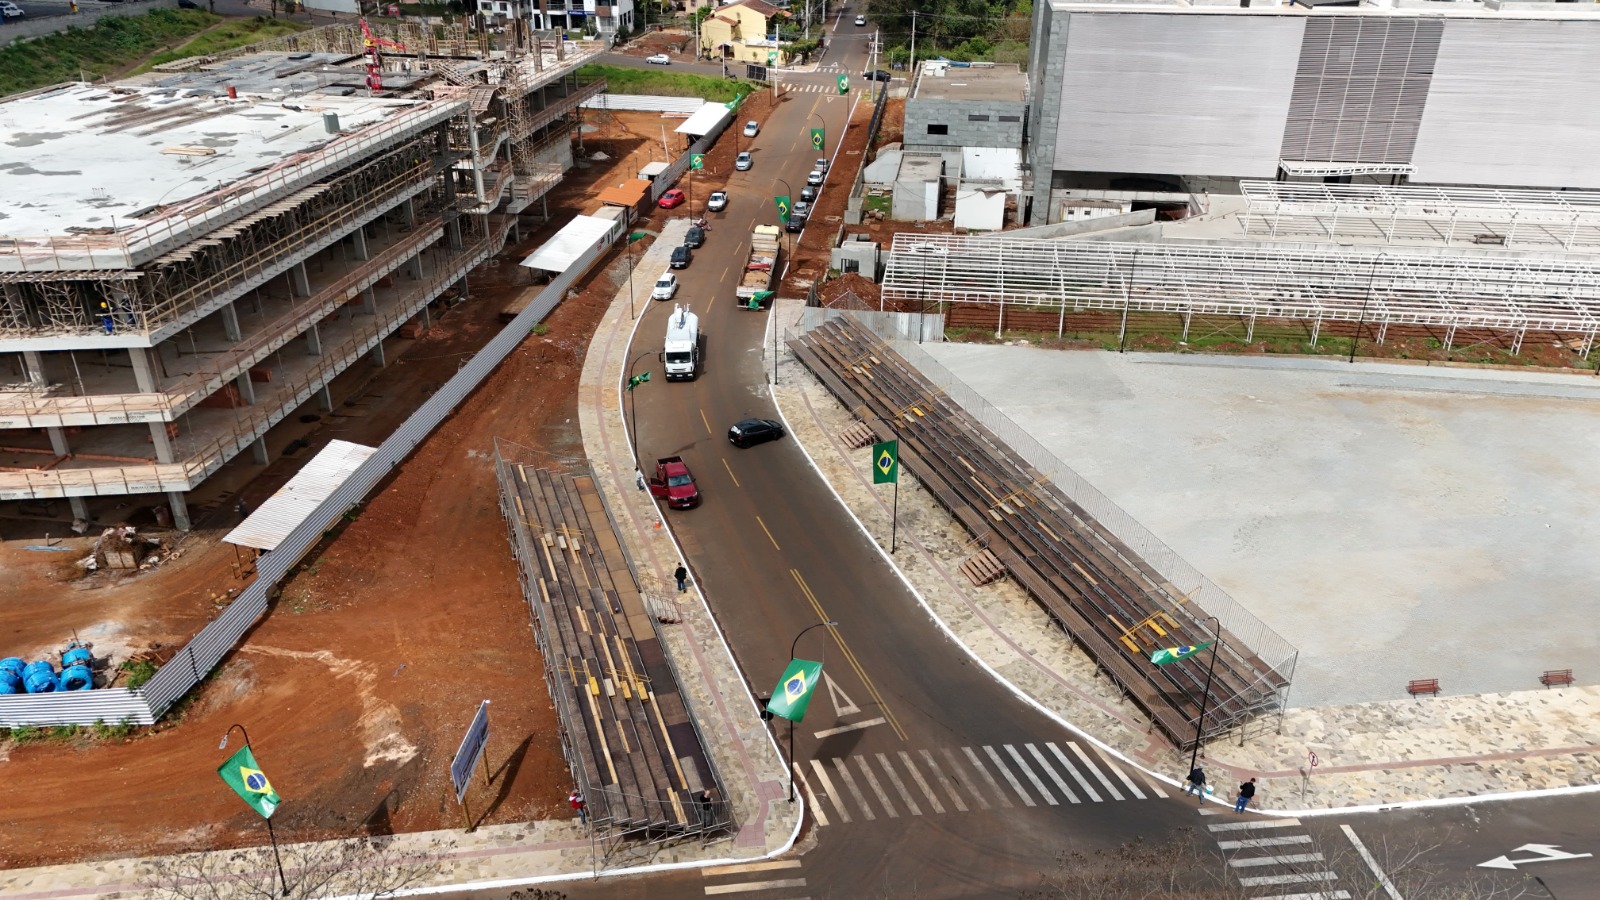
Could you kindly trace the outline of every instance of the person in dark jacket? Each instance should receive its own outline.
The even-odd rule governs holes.
[[[1185,787],[1185,793],[1194,792],[1202,803],[1204,799],[1206,778],[1203,767],[1197,764],[1189,773]]]
[[[1250,780],[1240,785],[1238,796],[1235,806],[1235,813],[1242,813],[1246,808],[1256,791],[1256,778],[1251,778]]]
[[[676,580],[679,592],[686,592],[688,572],[684,565],[680,562],[679,566],[675,570],[674,576]]]

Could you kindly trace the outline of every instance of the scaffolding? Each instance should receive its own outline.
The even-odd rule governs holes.
[[[1184,317],[1185,334],[1193,314],[1228,316],[1247,321],[1252,333],[1257,318],[1308,321],[1313,345],[1324,322],[1376,325],[1380,344],[1389,325],[1416,325],[1440,329],[1448,348],[1461,328],[1511,334],[1515,354],[1529,332],[1568,336],[1586,359],[1600,330],[1600,262],[1493,253],[1413,253],[1365,248],[1301,249],[927,235],[897,233],[888,256],[880,304],[928,310],[949,303],[998,305],[1002,329],[1007,307],[1065,314],[1089,310],[1175,313]]]
[[[1584,252],[1600,251],[1600,191],[1575,191],[1408,187],[1243,181],[1240,189],[1248,205],[1242,219],[1246,234],[1271,238],[1313,236],[1329,240],[1344,239],[1453,245],[1496,246]]]

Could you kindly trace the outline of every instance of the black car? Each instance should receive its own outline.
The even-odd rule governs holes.
[[[686,268],[692,260],[692,252],[689,246],[678,246],[673,249],[670,259],[670,267],[674,269],[679,269]]]
[[[815,201],[819,187],[811,185],[806,185],[802,188],[800,196],[802,201],[809,203]]]
[[[871,81],[888,82],[892,80],[892,76],[890,72],[881,69],[879,70],[868,71],[863,73],[865,79]]]
[[[692,248],[698,248],[703,245],[705,238],[705,230],[698,226],[693,225],[688,228],[685,238],[685,245]]]
[[[764,442],[782,438],[785,433],[782,423],[774,420],[755,418],[749,418],[732,425],[728,432],[728,440],[737,447],[743,448]]]

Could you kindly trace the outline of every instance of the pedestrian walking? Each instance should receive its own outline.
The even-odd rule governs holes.
[[[686,592],[688,571],[681,561],[674,574],[677,583],[677,587],[680,592]]]
[[[236,510],[241,523],[250,515],[250,509],[245,500],[241,498],[236,505]]]
[[[583,796],[579,790],[574,788],[569,795],[569,802],[573,810],[579,815],[581,824],[587,825],[586,802]]]
[[[1185,787],[1185,793],[1193,792],[1197,795],[1199,800],[1204,803],[1206,777],[1202,766],[1196,765],[1189,773]]]
[[[701,792],[697,798],[701,828],[709,828],[714,822],[713,806],[713,796],[710,788]]]
[[[1237,799],[1235,805],[1235,813],[1242,813],[1246,808],[1256,791],[1256,778],[1252,778],[1248,781],[1240,785]]]

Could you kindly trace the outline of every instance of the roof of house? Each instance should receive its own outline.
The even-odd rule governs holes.
[[[616,186],[603,190],[596,198],[603,204],[632,207],[641,203],[651,187],[652,182],[642,179],[632,179]]]
[[[789,13],[761,0],[739,0],[737,2],[721,7],[719,12],[727,10],[733,7],[745,7],[765,17],[770,18],[776,15],[788,15]]]

